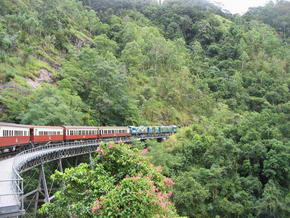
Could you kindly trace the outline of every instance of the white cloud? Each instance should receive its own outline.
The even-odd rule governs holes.
[[[263,6],[271,0],[211,0],[211,2],[215,2],[220,4],[223,8],[229,11],[234,14],[237,13],[241,14],[245,13],[248,9],[248,8],[253,7]]]

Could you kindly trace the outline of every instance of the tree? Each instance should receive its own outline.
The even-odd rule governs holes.
[[[21,119],[21,123],[27,124],[42,125],[50,125],[54,126],[65,125],[82,125],[84,122],[84,115],[83,111],[85,107],[84,106],[81,100],[78,96],[72,94],[67,90],[61,90],[49,85],[47,85],[37,91],[34,95],[31,103],[28,108],[27,112],[22,113],[18,118]]]
[[[175,210],[169,199],[171,195],[170,190],[170,186],[174,184],[172,180],[161,175],[159,171],[152,166],[146,157],[143,156],[148,150],[139,150],[124,144],[119,145],[115,144],[103,145],[97,148],[96,154],[93,160],[93,165],[83,164],[75,168],[70,169],[66,169],[64,173],[57,172],[52,176],[57,182],[66,184],[55,195],[55,199],[53,203],[47,203],[42,206],[41,212],[52,217],[65,217],[69,216],[86,217],[152,217],[156,216],[173,217],[177,217]]]
[[[164,169],[164,175],[174,178],[176,184],[173,188],[173,200],[179,214],[192,217],[212,217],[216,216],[233,217],[237,216],[254,217],[289,217],[289,192],[290,188],[289,179],[290,150],[288,138],[284,136],[279,128],[283,114],[266,111],[259,113],[247,113],[240,117],[222,106],[219,111],[215,111],[210,119],[199,120],[196,124],[181,130],[167,142],[163,142],[163,146],[150,144],[152,160],[155,165],[161,165]]]
[[[134,100],[128,95],[127,76],[113,54],[109,52],[101,53],[107,49],[97,47],[99,48],[86,48],[82,49],[81,53],[69,59],[65,64],[64,69],[65,71],[60,82],[61,87],[69,88],[72,92],[76,92],[81,97],[85,103],[89,105],[92,110],[91,116],[101,125],[119,125],[132,124],[138,122],[137,109]],[[98,46],[103,45],[99,43]]]

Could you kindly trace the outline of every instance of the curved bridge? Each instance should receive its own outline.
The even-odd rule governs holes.
[[[96,140],[89,140],[91,141],[76,142],[58,143],[52,144],[48,143],[47,145],[38,147],[24,151],[13,157],[5,160],[0,161],[0,218],[5,217],[14,217],[24,215],[25,212],[24,207],[24,198],[35,193],[39,197],[40,190],[44,189],[45,202],[49,202],[53,197],[50,197],[46,182],[43,164],[53,161],[58,160],[60,169],[62,172],[62,166],[61,159],[87,154],[91,155],[99,145],[100,141]],[[20,175],[21,173],[39,166],[40,166],[40,175],[38,188],[29,193],[24,193],[23,184],[23,179]],[[132,142],[136,140],[157,139],[164,139],[171,135],[169,134],[160,134],[156,135],[145,135],[134,138],[130,137],[122,141],[124,143]],[[115,141],[115,143],[120,142],[120,139],[110,139],[106,141]],[[107,142],[103,140],[102,142]]]

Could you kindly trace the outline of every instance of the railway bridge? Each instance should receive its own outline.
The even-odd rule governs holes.
[[[47,185],[45,173],[45,164],[49,162],[56,161],[58,162],[58,168],[61,172],[63,170],[62,163],[63,158],[64,159],[88,154],[91,160],[91,155],[100,144],[100,140],[91,140],[87,141],[55,143],[51,143],[21,152],[13,157],[0,161],[0,218],[9,217],[18,217],[25,214],[24,199],[33,194],[35,199],[34,206],[36,212],[41,194],[44,198],[44,202],[49,202],[54,198],[50,195],[50,191]],[[39,176],[38,185],[34,190],[27,193],[24,192],[24,181],[20,174],[37,167],[40,169]],[[169,137],[170,133],[163,133],[165,134],[147,135],[142,135],[137,138],[135,137],[129,137],[121,142],[125,143],[131,143],[137,140],[156,139],[161,141]],[[121,139],[109,139],[101,142],[115,141],[117,144]]]

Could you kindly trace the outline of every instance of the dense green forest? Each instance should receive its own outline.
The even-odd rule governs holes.
[[[0,121],[45,125],[148,125],[175,124],[181,127],[179,133],[163,144],[149,143],[150,153],[154,164],[163,166],[163,174],[175,180],[172,199],[179,215],[194,217],[290,217],[290,211],[290,75],[290,3],[286,1],[271,2],[264,7],[252,8],[243,16],[229,14],[205,0],[166,0],[161,5],[152,0],[0,0]]]

